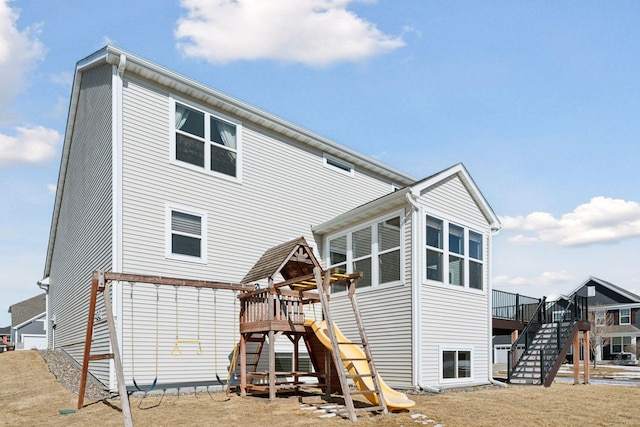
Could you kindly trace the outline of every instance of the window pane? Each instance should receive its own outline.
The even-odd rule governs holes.
[[[301,372],[313,372],[313,366],[310,358],[308,355],[304,355],[300,354],[298,357],[298,371]]]
[[[471,353],[468,351],[458,351],[458,378],[467,378],[471,377]]]
[[[197,257],[201,257],[201,239],[187,236],[184,236],[176,234],[172,234],[172,253],[177,254],[187,255]]]
[[[210,131],[210,136],[212,141],[218,144],[235,150],[237,148],[236,135],[236,126],[232,124],[218,120],[212,117],[211,116],[210,123],[211,128]]]
[[[379,256],[379,280],[380,284],[385,283],[396,281],[400,281],[400,250],[396,250]]]
[[[460,286],[464,286],[464,264],[463,259],[455,256],[449,256],[449,283],[455,285]]]
[[[442,358],[443,363],[442,370],[443,374],[443,378],[456,378],[456,351],[443,351]]]
[[[462,255],[464,254],[464,229],[458,226],[450,224],[449,227],[449,250],[450,252]]]
[[[630,309],[620,309],[620,317],[619,322],[621,325],[626,324],[630,324],[631,319],[630,318]]]
[[[201,167],[204,167],[204,142],[191,138],[181,134],[176,134],[176,159],[182,161]]]
[[[483,289],[483,277],[482,270],[483,272],[482,264],[470,260],[469,265],[469,284],[470,288]]]
[[[371,258],[366,258],[353,263],[353,272],[362,272],[364,275],[359,281],[357,285],[358,288],[365,287],[371,287]]]
[[[330,258],[330,263],[333,267],[333,265],[345,262],[347,258],[346,254],[347,250],[346,246],[347,238],[346,236],[342,236],[337,238],[330,240],[329,244]]]
[[[442,265],[442,253],[434,251],[427,250],[427,279],[443,282]]]
[[[427,245],[433,247],[441,249],[443,248],[443,237],[442,239],[443,231],[443,221],[432,217],[427,217]]]
[[[482,260],[482,235],[472,231],[469,231],[469,255],[470,257],[478,260]]]
[[[383,251],[391,249],[400,246],[400,218],[396,217],[383,222],[378,223],[378,250]]]
[[[201,217],[181,212],[175,211],[171,211],[171,227],[172,231],[191,234],[201,236]]]
[[[352,249],[354,258],[358,258],[372,254],[371,253],[371,227],[367,227],[360,230],[353,232],[352,237]]]
[[[292,371],[293,367],[293,357],[291,353],[275,353],[275,370],[278,372],[288,372]]]
[[[211,144],[211,170],[225,174],[231,176],[236,176],[236,161],[237,153]]]
[[[179,104],[176,104],[175,119],[175,123],[176,129],[186,132],[204,139],[204,113],[200,112]]]

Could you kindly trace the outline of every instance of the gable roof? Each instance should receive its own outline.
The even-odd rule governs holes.
[[[116,67],[120,76],[124,73],[135,75],[165,87],[170,91],[214,107],[221,111],[240,118],[245,121],[285,136],[302,144],[344,160],[358,167],[380,175],[399,185],[406,185],[415,180],[412,176],[340,144],[216,90],[115,46],[109,45],[77,62],[72,89],[55,201],[43,278],[49,276],[53,249],[67,169],[68,159],[77,110],[83,73],[100,65],[110,64]]]
[[[447,180],[454,176],[459,178],[485,217],[492,230],[498,230],[502,227],[499,219],[471,177],[462,162],[450,167],[384,196],[357,207],[319,225],[312,227],[313,232],[319,234],[327,234],[350,223],[356,223],[373,212],[387,210],[404,205],[408,197],[417,196],[423,191]]]
[[[44,293],[10,306],[8,312],[11,313],[11,323],[12,327],[19,325],[45,312],[46,310],[46,295]]]
[[[299,277],[313,273],[313,269],[320,266],[304,237],[301,237],[273,247],[266,251],[241,281],[243,283],[249,283],[267,278],[272,278],[279,273],[287,280],[295,277]]]
[[[11,335],[11,326],[6,326],[8,327],[0,327],[0,336],[5,335]]]
[[[575,293],[591,282],[593,282],[611,290],[612,291],[636,303],[640,303],[640,296],[637,295],[610,282],[598,278],[591,276],[581,284],[572,290],[568,295],[568,297],[572,297]]]

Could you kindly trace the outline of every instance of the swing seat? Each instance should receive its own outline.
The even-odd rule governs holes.
[[[146,388],[146,389],[139,386],[136,381],[134,377],[133,379],[133,382],[136,389],[139,391],[146,393],[151,391],[155,389],[157,384],[157,376],[153,381],[149,388]]]

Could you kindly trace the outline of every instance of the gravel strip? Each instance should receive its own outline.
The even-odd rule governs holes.
[[[39,352],[47,364],[50,371],[59,383],[76,395],[79,393],[79,386],[81,378],[81,369],[68,357],[59,350],[44,350]],[[110,393],[101,387],[90,377],[86,386],[85,397],[89,399],[100,400],[111,397]]]

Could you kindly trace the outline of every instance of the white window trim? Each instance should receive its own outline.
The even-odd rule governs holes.
[[[400,210],[357,225],[336,233],[329,235],[324,238],[325,265],[331,266],[330,259],[330,248],[329,244],[330,240],[346,235],[347,247],[347,255],[346,266],[348,274],[353,272],[353,262],[368,257],[353,258],[351,252],[351,241],[353,232],[366,227],[372,227],[372,254],[369,256],[372,260],[371,266],[372,276],[371,286],[358,288],[358,292],[366,292],[372,289],[379,289],[401,285],[405,284],[405,239],[404,210]],[[373,262],[374,254],[377,259],[382,254],[394,251],[393,249],[382,251],[377,251],[377,240],[374,235],[373,229],[373,225],[395,217],[400,217],[400,280],[381,284],[377,282],[379,275],[378,262]],[[334,295],[341,295],[344,293],[341,292]]]
[[[621,334],[622,335],[618,335],[610,336],[610,353],[613,354],[619,354],[625,352],[625,346],[624,341],[623,343],[624,338],[628,338],[630,339],[630,343],[625,345],[632,345],[634,344],[634,338],[633,336]],[[621,350],[620,352],[614,351],[613,347],[614,347],[613,339],[618,337],[621,341]],[[636,342],[637,344],[637,339]]]
[[[475,362],[474,347],[472,346],[464,346],[448,344],[438,346],[439,372],[439,384],[445,384],[458,383],[473,382],[475,373],[474,360]],[[462,378],[443,378],[443,351],[466,351],[470,352],[470,376]]]
[[[165,257],[169,259],[205,264],[207,263],[207,215],[206,211],[201,210],[181,205],[173,204],[165,204]],[[198,216],[201,218],[201,256],[197,257],[186,255],[173,253],[171,249],[172,247],[172,234],[171,211],[177,211],[188,214]]]
[[[630,325],[631,323],[631,309],[629,308],[622,308],[620,309],[619,310],[619,325]],[[628,317],[629,321],[624,323],[622,321],[622,312],[623,310],[628,311],[629,315],[624,317]]]
[[[323,165],[324,167],[340,173],[351,177],[355,177],[355,170],[354,165],[341,159],[339,159],[326,153],[323,153]],[[328,162],[332,162],[340,164],[349,169],[348,171],[344,169],[331,164]]]
[[[187,169],[233,182],[242,183],[242,161],[243,157],[242,152],[242,122],[220,113],[216,111],[211,110],[179,97],[170,96],[170,118],[169,122],[170,130],[170,163]],[[201,167],[176,159],[176,140],[175,115],[176,103],[182,104],[194,110],[199,111],[205,114],[205,139],[204,167]],[[236,177],[228,175],[210,169],[210,147],[212,143],[210,140],[210,131],[207,118],[210,116],[232,124],[236,127]]]
[[[456,291],[461,291],[486,295],[488,286],[487,280],[488,256],[487,247],[488,243],[487,234],[483,231],[469,226],[457,221],[449,215],[431,210],[421,210],[421,217],[422,224],[420,228],[421,236],[421,255],[423,260],[424,268],[420,273],[423,285],[430,285]],[[425,236],[426,234],[427,216],[443,221],[443,249],[432,248],[443,254],[443,281],[441,282],[427,278],[426,269],[426,258],[427,244]],[[449,223],[464,228],[464,270],[465,282],[463,286],[453,285],[448,282],[449,260]],[[481,262],[483,270],[482,275],[483,285],[482,289],[473,288],[469,286],[469,261]],[[478,260],[469,256],[469,230],[482,235],[482,250],[483,260]],[[452,255],[462,257],[455,253]]]

